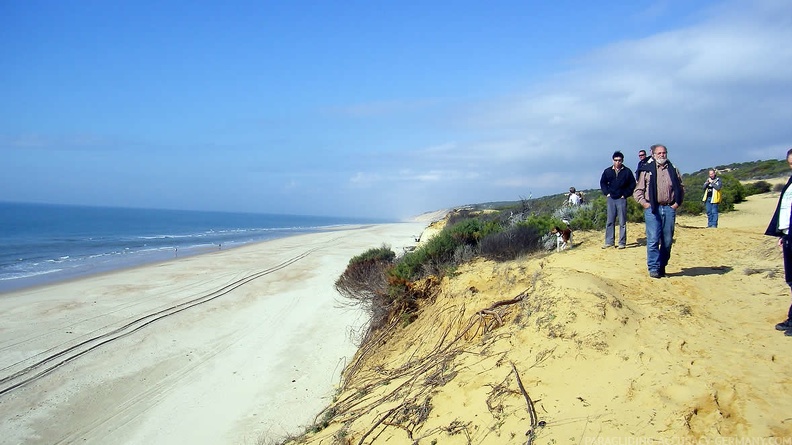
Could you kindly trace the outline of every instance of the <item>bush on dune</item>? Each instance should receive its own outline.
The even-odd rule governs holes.
[[[509,260],[539,249],[543,236],[554,226],[561,226],[561,221],[549,215],[531,215],[517,224],[509,224],[509,218],[499,214],[489,214],[456,218],[454,224],[450,225],[415,250],[397,258],[394,252],[387,246],[369,250],[353,258],[334,285],[339,293],[367,311],[372,319],[367,334],[384,326],[395,317],[401,317],[408,321],[417,308],[417,300],[429,294],[427,290],[417,285],[418,281],[433,276],[441,277],[453,273],[456,267],[478,256],[500,261]]]
[[[338,292],[352,302],[353,305],[363,308],[370,316],[372,325],[376,328],[387,318],[390,304],[389,273],[393,266],[395,254],[388,245],[379,248],[371,249],[351,259],[346,269],[335,283],[335,287]]]
[[[437,273],[445,269],[447,265],[450,265],[453,259],[455,250],[458,244],[447,230],[443,230],[438,234],[433,237],[425,244],[414,251],[407,254],[400,258],[392,272],[392,276],[408,281],[415,281],[427,275]]]
[[[761,180],[748,184],[744,185],[745,194],[746,198],[748,196],[770,192],[773,188],[772,184],[766,181]]]
[[[539,249],[542,236],[536,227],[526,224],[519,224],[504,231],[492,234],[482,239],[479,246],[481,255],[485,258],[497,261],[505,261],[515,259],[522,255]]]

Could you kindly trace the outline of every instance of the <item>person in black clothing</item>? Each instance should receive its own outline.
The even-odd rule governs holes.
[[[792,186],[792,176],[790,176],[779,197],[778,203],[770,223],[765,233],[766,235],[779,237],[778,244],[782,249],[785,275],[785,280],[792,290],[792,239],[790,239],[790,230],[792,227]],[[792,305],[789,306],[787,320],[776,325],[775,328],[780,331],[784,331],[784,335],[792,337]],[[791,169],[792,167],[792,149],[788,150],[786,160]]]
[[[618,215],[620,229],[620,234],[618,248],[623,250],[626,246],[626,216],[627,209],[626,198],[632,195],[636,185],[636,181],[632,171],[623,165],[624,159],[624,155],[619,151],[615,151],[612,156],[613,162],[613,166],[607,168],[603,171],[600,182],[601,192],[606,196],[607,202],[607,219],[605,235],[605,243],[603,248],[615,247],[615,220]]]
[[[647,155],[646,151],[642,149],[638,151],[639,162],[635,171],[635,177],[637,182],[638,176],[644,165],[647,161],[649,158]]]

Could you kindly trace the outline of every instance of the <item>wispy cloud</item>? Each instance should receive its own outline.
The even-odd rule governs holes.
[[[323,111],[327,114],[348,117],[372,117],[408,113],[426,109],[442,104],[442,100],[429,98],[427,99],[379,101],[364,103],[360,103],[344,106],[328,108]]]
[[[423,173],[411,172],[400,176],[428,187],[440,181],[449,181],[458,187],[444,187],[438,201],[463,201],[474,192],[492,197],[517,196],[531,190],[540,194],[557,192],[573,185],[583,188],[594,188],[614,149],[631,153],[657,142],[668,144],[671,156],[686,172],[706,167],[716,160],[740,161],[756,158],[780,158],[792,144],[792,45],[792,2],[766,0],[754,9],[741,2],[738,14],[731,3],[727,9],[716,9],[701,23],[639,39],[618,42],[597,49],[574,61],[573,68],[511,94],[477,102],[447,111],[464,137],[411,150],[410,161],[420,160]],[[393,181],[399,178],[380,174],[379,180]],[[426,194],[439,192],[435,187]]]
[[[0,149],[5,148],[15,150],[23,149],[38,150],[80,150],[105,148],[110,147],[113,143],[112,139],[95,134],[86,133],[62,135],[50,135],[35,133],[24,133],[26,134],[4,135],[0,135]]]

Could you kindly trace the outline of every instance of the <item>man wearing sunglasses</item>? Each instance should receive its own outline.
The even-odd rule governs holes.
[[[635,178],[632,171],[628,168],[624,166],[624,155],[619,151],[615,151],[612,156],[613,163],[612,167],[608,167],[603,171],[600,182],[601,190],[606,197],[607,201],[607,218],[605,236],[605,242],[602,249],[615,247],[615,220],[618,215],[620,229],[620,234],[618,248],[623,250],[626,246],[626,218],[627,209],[626,198],[632,194],[636,184]]]
[[[650,277],[655,278],[660,278],[666,275],[666,267],[669,261],[673,239],[676,211],[683,201],[684,191],[680,172],[668,159],[667,148],[663,145],[652,145],[652,160],[647,161],[640,172],[633,196],[637,202],[643,206],[647,241],[647,264]]]
[[[639,174],[646,162],[650,159],[647,155],[646,151],[644,150],[639,150],[638,155],[639,158],[639,162],[635,171],[635,175],[636,181],[637,181]]]

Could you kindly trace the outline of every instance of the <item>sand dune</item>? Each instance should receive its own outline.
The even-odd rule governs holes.
[[[789,289],[783,281],[782,258],[773,238],[762,235],[774,207],[778,194],[752,196],[734,212],[721,215],[719,229],[706,229],[706,217],[680,217],[668,277],[658,280],[647,277],[643,225],[628,225],[628,250],[602,249],[602,232],[575,233],[574,249],[500,264],[482,260],[461,268],[458,275],[444,279],[434,298],[424,304],[416,321],[379,340],[375,350],[360,351],[359,362],[330,411],[333,421],[319,434],[307,438],[306,443],[523,444],[527,442],[556,444],[633,443],[690,443],[717,438],[724,444],[746,439],[775,438],[771,443],[792,444],[792,339],[773,329],[775,323],[783,320],[790,303]],[[493,306],[522,295],[518,303]]]

